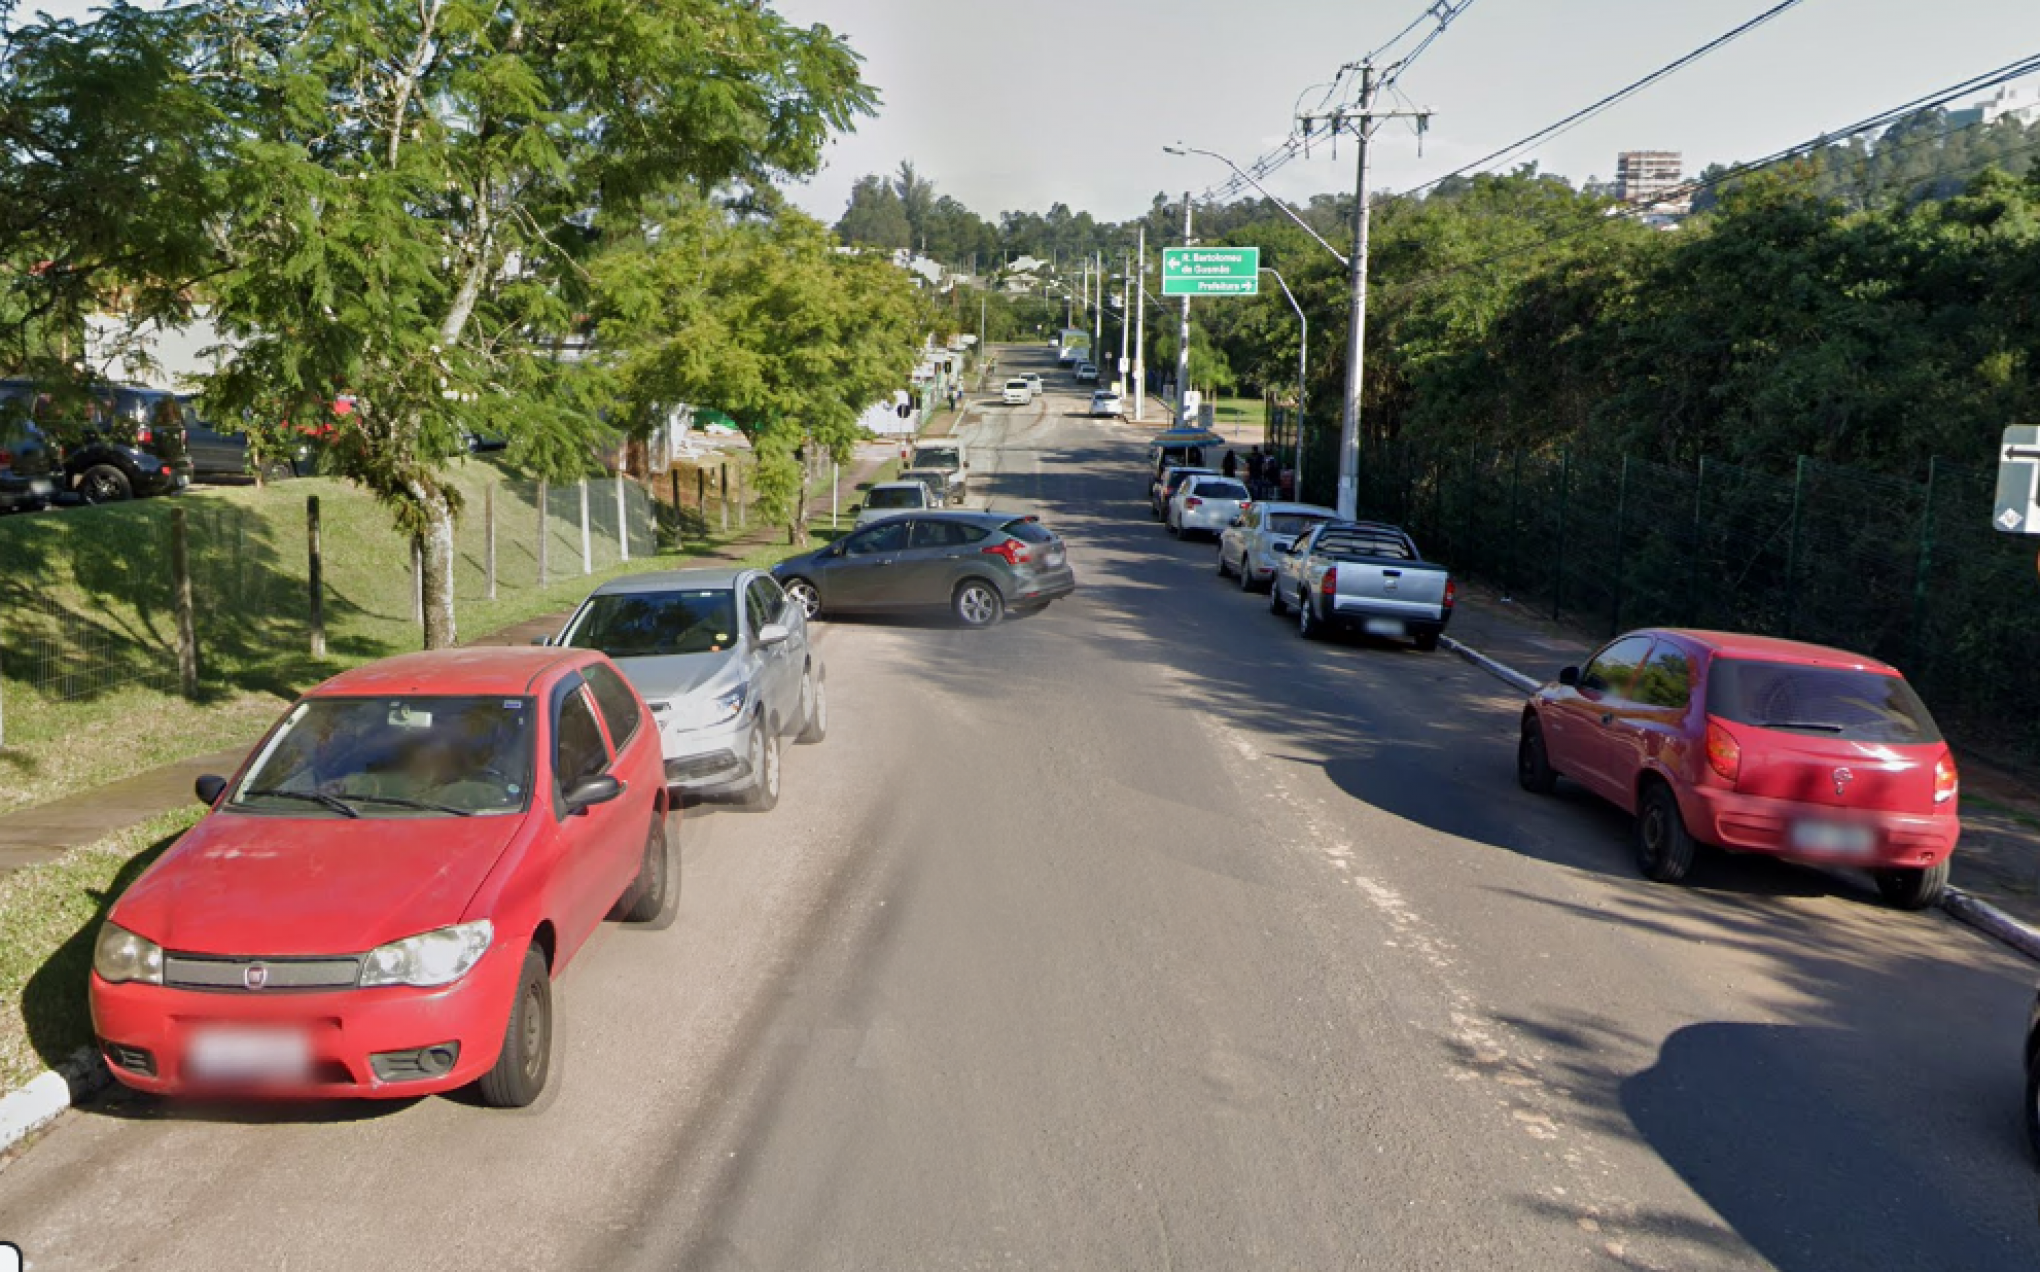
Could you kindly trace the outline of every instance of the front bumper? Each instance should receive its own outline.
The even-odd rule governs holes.
[[[1858,868],[1925,868],[1951,855],[1960,836],[1960,819],[1954,812],[1924,815],[1859,810],[1760,796],[1703,786],[1681,791],[1681,810],[1691,832],[1700,840],[1734,850]],[[1809,846],[1805,838],[1807,827],[1846,828],[1867,837],[1863,846],[1839,850]]]
[[[453,1090],[477,1080],[494,1065],[500,1052],[523,959],[523,947],[499,940],[466,977],[452,985],[434,988],[392,987],[306,992],[205,991],[130,983],[110,984],[93,973],[88,994],[95,1037],[113,1075],[126,1086],[158,1095],[219,1094],[289,1099],[353,1098],[398,1099]],[[209,1026],[302,1030],[310,1041],[311,1069],[307,1080],[230,1085],[204,1082],[188,1072],[193,1035]],[[453,1067],[436,1076],[391,1080],[378,1076],[371,1058],[449,1045],[459,1048]]]
[[[55,496],[55,481],[47,477],[30,477],[0,476],[0,509],[17,509],[38,510],[48,505]]]
[[[696,794],[716,793],[743,786],[752,778],[748,759],[753,729],[759,727],[756,713],[748,710],[737,719],[708,728],[660,734],[668,788]]]

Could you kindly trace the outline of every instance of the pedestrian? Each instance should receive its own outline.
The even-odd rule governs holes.
[[[1261,485],[1264,475],[1265,460],[1260,447],[1256,446],[1248,455],[1247,466],[1249,487],[1258,499],[1262,493]]]
[[[1233,449],[1228,449],[1225,453],[1221,465],[1221,473],[1228,478],[1236,478],[1238,471],[1238,459]]]

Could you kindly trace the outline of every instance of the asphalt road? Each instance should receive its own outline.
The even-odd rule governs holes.
[[[777,812],[688,811],[680,921],[659,933],[606,929],[566,976],[559,1089],[530,1114],[489,1113],[458,1101],[226,1114],[123,1099],[71,1116],[0,1177],[0,1232],[44,1268],[1278,1268],[2025,1269],[2040,1267],[2035,1174],[2020,1141],[2018,1043],[2034,970],[1944,919],[1882,910],[1867,889],[1777,863],[1708,861],[1687,889],[1637,879],[1620,818],[1577,795],[1539,800],[1513,785],[1513,697],[1459,660],[1386,646],[1311,644],[1213,574],[1214,549],[1170,540],[1138,502],[1138,433],[1073,417],[1082,403],[1062,376],[1061,392],[970,426],[974,482],[997,506],[1036,509],[1068,538],[1084,590],[1042,615],[976,634],[933,623],[827,623],[833,736],[791,752]],[[1033,351],[1007,351],[1002,371],[1040,365]]]

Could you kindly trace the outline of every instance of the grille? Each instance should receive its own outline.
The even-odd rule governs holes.
[[[360,960],[356,957],[271,959],[218,957],[183,954],[166,954],[164,964],[164,985],[177,988],[240,992],[263,992],[352,988],[358,981]],[[266,969],[266,980],[260,991],[251,991],[248,985],[248,968],[258,965]]]
[[[153,1054],[146,1049],[108,1041],[103,1043],[104,1053],[110,1062],[128,1071],[151,1077],[157,1075]]]
[[[666,776],[669,781],[677,781],[703,777],[735,768],[739,765],[739,759],[732,753],[725,750],[702,755],[667,761],[665,766]]]

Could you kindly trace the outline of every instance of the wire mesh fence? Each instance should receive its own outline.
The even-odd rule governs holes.
[[[1924,483],[1803,459],[1788,476],[1709,459],[1690,469],[1577,452],[1484,454],[1398,443],[1364,446],[1359,467],[1358,512],[1405,525],[1429,555],[1470,576],[1485,578],[1552,616],[1607,634],[1640,625],[1669,624],[1769,634],[1843,647],[1899,665],[1946,721],[1957,722],[1972,745],[2040,755],[2040,680],[2027,670],[2024,646],[2036,598],[2032,544],[1998,534],[1989,526],[1995,475],[1934,462]],[[1337,433],[1316,428],[1306,434],[1306,497],[1324,503],[1335,494]]]

